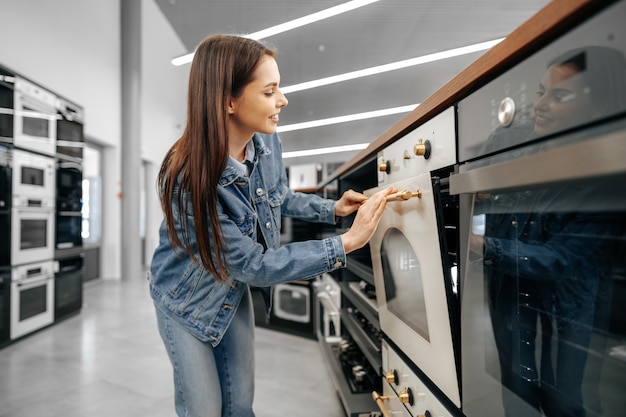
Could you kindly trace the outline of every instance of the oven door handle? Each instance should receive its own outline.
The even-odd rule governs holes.
[[[414,191],[404,190],[391,194],[385,197],[386,201],[405,201],[415,197],[422,199],[422,191],[418,189],[418,190]]]
[[[626,142],[622,131],[608,133],[591,140],[559,148],[542,151],[538,153],[508,161],[478,168],[450,176],[450,195],[486,192],[513,187],[523,187],[537,185],[548,182],[554,182],[617,174],[624,172],[623,156],[626,152]]]
[[[52,276],[48,276],[43,278],[29,279],[25,281],[27,282],[16,282],[17,287],[32,286],[36,286],[41,283],[52,280]]]
[[[339,316],[339,309],[332,302],[329,295],[326,293],[318,293],[317,296],[318,299],[324,308],[326,314],[330,317],[335,318]]]
[[[389,399],[389,397],[384,395],[380,395],[377,391],[372,391],[372,397],[375,402],[380,410],[384,417],[391,417],[391,415],[387,409],[386,404],[385,406],[384,401]]]

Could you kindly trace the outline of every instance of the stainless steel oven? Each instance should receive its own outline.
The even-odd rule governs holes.
[[[18,149],[13,149],[13,156],[12,194],[16,196],[33,198],[34,199],[53,199],[55,195],[56,184],[55,183],[55,163],[54,158]]]
[[[0,144],[0,230],[6,231],[0,235],[0,268],[5,267],[10,265],[10,256],[11,238],[10,234],[11,226],[12,181],[12,150],[6,146]]]
[[[83,157],[84,141],[84,111],[82,107],[63,98],[59,97],[56,103],[57,114],[56,129],[56,153],[61,157],[78,161],[82,161]]]
[[[13,267],[12,271],[11,292],[11,318],[10,329],[11,339],[16,339],[53,323],[54,313],[54,281],[53,262],[51,261],[39,262]]]
[[[397,194],[388,197],[388,204],[370,244],[380,324],[387,344],[404,353],[407,362],[405,368],[413,368],[420,377],[419,387],[404,382],[399,386],[392,385],[399,397],[402,389],[408,389],[425,398],[435,398],[453,408],[460,408],[458,322],[458,299],[454,289],[457,278],[457,248],[458,202],[448,194],[448,177],[455,170],[456,154],[456,108],[449,108],[379,152],[379,186],[366,192],[368,196],[383,188],[393,186],[399,190]],[[409,410],[413,416],[425,414],[425,402],[416,400]],[[396,368],[385,368],[384,372],[393,375]],[[393,404],[391,400],[385,407],[394,412]],[[383,363],[387,360],[383,351]]]
[[[54,320],[57,321],[68,317],[80,311],[82,307],[83,295],[84,254],[80,253],[72,256],[68,256],[63,258],[55,259],[54,312]]]
[[[54,200],[49,198],[34,198],[14,196],[13,201],[11,224],[11,265],[19,265],[37,261],[51,260],[54,255],[54,227],[55,223],[54,212]]]
[[[603,11],[459,102],[459,173],[450,177],[451,193],[460,197],[461,299],[463,412],[467,417],[490,416],[623,416],[626,405],[626,329],[623,308],[626,298],[626,62],[626,2],[621,1]]]
[[[17,75],[15,79],[14,112],[14,132],[13,143],[17,147],[49,155],[54,155],[56,151],[56,131],[57,115],[56,104],[57,98],[55,94]]]
[[[56,249],[67,249],[71,248],[82,247],[82,166],[80,162],[66,160],[59,158],[57,162],[56,180],[57,184],[56,189],[56,225],[55,229],[56,233],[55,245]]]

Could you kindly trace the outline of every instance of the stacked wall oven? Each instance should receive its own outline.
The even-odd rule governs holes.
[[[451,191],[460,196],[462,273],[462,367],[463,413],[468,417],[487,416],[623,416],[626,405],[626,331],[623,306],[626,301],[626,163],[626,25],[626,1],[617,2],[459,102],[459,174],[451,177]]]
[[[451,107],[394,142],[378,154],[378,187],[365,191],[368,196],[384,188],[395,187],[398,192],[387,197],[388,203],[375,233],[370,242],[373,271],[381,331],[383,335],[381,350],[383,378],[382,393],[375,391],[372,395],[383,415],[397,415],[414,416],[422,415],[445,416],[455,415],[460,407],[458,298],[456,290],[458,261],[457,251],[458,199],[449,195],[449,176],[456,170],[456,108]]]
[[[316,292],[316,325],[318,341],[346,415],[350,417],[377,415],[376,406],[371,396],[372,390],[379,390],[381,383],[381,335],[374,289],[374,281],[369,246],[348,254],[347,268],[320,277],[315,284]],[[376,159],[371,160],[341,178],[338,182],[337,189],[339,196],[349,189],[361,191],[376,185]],[[342,219],[337,232],[340,233],[350,227],[354,219],[354,214]]]
[[[79,309],[82,302],[82,279],[76,271],[78,263],[82,272],[82,239],[80,235],[82,179],[82,109],[33,82],[0,66],[0,224],[4,232],[0,238],[0,342],[17,339],[53,323],[56,315],[60,316]],[[4,324],[8,316],[8,325]]]

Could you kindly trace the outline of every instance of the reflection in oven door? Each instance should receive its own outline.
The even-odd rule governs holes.
[[[15,339],[53,323],[54,281],[53,265],[52,261],[47,261],[14,267],[12,272],[11,291],[11,339]]]
[[[461,195],[461,240],[463,257],[462,304],[464,413],[468,416],[610,416],[623,415],[626,404],[623,388],[626,384],[626,330],[623,319],[624,287],[626,274],[626,169],[622,156],[626,154],[626,118],[611,125],[599,126],[463,166],[460,173],[451,179],[451,190]]]
[[[11,265],[19,265],[36,261],[49,260],[53,258],[54,250],[54,210],[36,207],[15,207],[12,209],[11,230]]]

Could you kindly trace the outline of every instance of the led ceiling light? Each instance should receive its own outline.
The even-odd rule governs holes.
[[[369,143],[362,143],[360,144],[346,145],[333,147],[321,148],[305,150],[297,151],[283,152],[282,157],[284,159],[297,157],[312,156],[325,154],[342,152],[360,150],[367,148],[369,145]]]
[[[359,120],[367,119],[389,115],[409,112],[416,108],[420,104],[409,105],[372,111],[323,119],[281,126],[277,126],[277,132],[285,132],[323,126]]]
[[[282,93],[285,94],[354,79],[400,69],[432,62],[471,53],[489,49],[503,40],[504,38],[494,40],[448,50],[392,63],[377,66],[319,79],[292,85],[281,88]]]
[[[309,15],[286,22],[266,29],[249,34],[244,36],[249,38],[258,40],[316,22],[322,20],[371,4],[380,0],[353,0]],[[172,58],[171,63],[176,66],[183,65],[192,61],[194,53],[190,53],[173,59]]]

